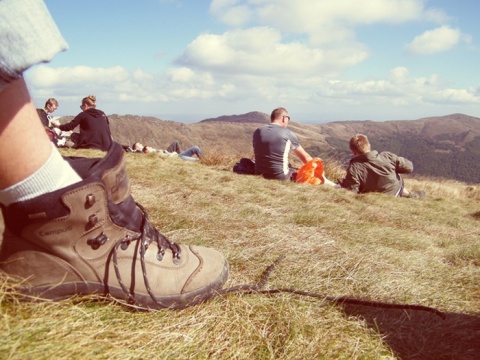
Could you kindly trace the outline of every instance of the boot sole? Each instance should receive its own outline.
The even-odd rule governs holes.
[[[71,298],[75,296],[97,295],[118,302],[123,305],[143,310],[176,309],[181,309],[201,303],[216,295],[228,278],[229,268],[226,260],[221,273],[216,280],[201,288],[190,292],[178,295],[171,295],[158,297],[154,300],[148,293],[142,294],[135,293],[133,301],[129,301],[128,295],[119,287],[106,286],[102,283],[94,282],[78,282],[62,283],[55,285],[36,286],[34,287],[18,286],[15,289],[23,300],[31,301],[52,300],[56,301]]]

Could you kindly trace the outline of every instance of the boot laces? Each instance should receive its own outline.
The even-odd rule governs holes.
[[[157,230],[149,221],[146,209],[141,204],[135,203],[142,213],[143,217],[141,229],[141,233],[136,236],[127,235],[117,241],[113,249],[113,263],[118,282],[131,303],[135,303],[135,297],[131,290],[126,287],[122,280],[118,265],[118,257],[117,255],[119,246],[122,250],[126,250],[133,241],[138,241],[140,260],[144,282],[147,291],[154,302],[161,307],[168,307],[160,302],[151,289],[148,279],[146,262],[145,261],[145,255],[149,245],[154,241],[157,245],[157,249],[158,249],[156,257],[158,261],[162,261],[165,255],[166,250],[170,249],[172,253],[172,260],[174,264],[179,265],[181,258],[181,250],[179,245],[171,241]]]

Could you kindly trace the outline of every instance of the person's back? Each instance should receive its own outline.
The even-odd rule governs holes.
[[[272,123],[256,129],[253,135],[253,143],[255,159],[255,165],[256,173],[270,179],[278,179],[283,180],[290,177],[288,162],[288,155],[291,149],[298,146],[298,141],[295,136],[291,131],[276,124]]]
[[[403,185],[402,177],[398,174],[413,172],[413,164],[408,160],[398,156],[390,152],[385,152],[379,153],[374,150],[354,157],[350,162],[349,170],[347,173],[345,187],[349,187],[353,190],[359,193],[374,192],[379,192],[391,195],[398,195]]]
[[[302,147],[299,143],[298,139],[291,131],[287,129],[290,119],[287,111],[284,107],[280,107],[273,110],[270,117],[271,123],[263,126],[256,129],[253,135],[253,144],[255,159],[255,166],[256,174],[261,175],[267,179],[294,180],[297,169],[290,168],[288,161],[289,153],[292,149],[303,163],[309,162],[312,158]]]
[[[379,153],[371,148],[367,136],[360,134],[356,134],[350,141],[350,148],[355,156],[350,161],[345,179],[342,180],[341,186],[358,193],[378,192],[396,196],[401,194],[403,187],[403,180],[400,175],[412,172],[413,168],[412,162],[404,158],[390,152],[383,152]]]
[[[102,111],[91,108],[79,115],[83,118],[80,123],[80,137],[78,145],[79,148],[94,148],[106,151],[112,143],[111,134],[107,116]]]
[[[108,150],[112,143],[112,138],[110,130],[108,118],[103,111],[96,109],[96,99],[94,95],[90,95],[82,100],[82,105],[81,107],[83,111],[79,114],[69,123],[58,126],[63,131],[68,131],[72,130],[78,126],[80,126],[80,130],[78,142],[74,146],[78,148],[93,148],[105,151]]]

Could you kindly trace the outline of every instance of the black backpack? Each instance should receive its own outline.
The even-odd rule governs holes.
[[[238,174],[255,175],[256,174],[255,169],[255,164],[254,160],[247,158],[241,158],[239,162],[236,163],[233,167],[233,172],[237,173]]]

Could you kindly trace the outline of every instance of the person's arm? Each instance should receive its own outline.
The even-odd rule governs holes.
[[[61,125],[58,126],[59,129],[63,131],[70,131],[76,128],[80,123],[81,122],[83,113],[81,113],[75,117],[71,122]]]
[[[313,159],[312,158],[306,151],[305,151],[301,145],[292,151],[294,151],[294,152],[304,164]]]
[[[355,193],[359,193],[360,189],[360,182],[358,176],[355,175],[351,165],[347,169],[347,170],[345,178],[339,181],[339,185],[343,188],[345,188],[354,192]]]
[[[405,158],[397,156],[396,167],[396,172],[401,174],[405,174],[410,173],[413,171],[413,163],[409,160]]]

